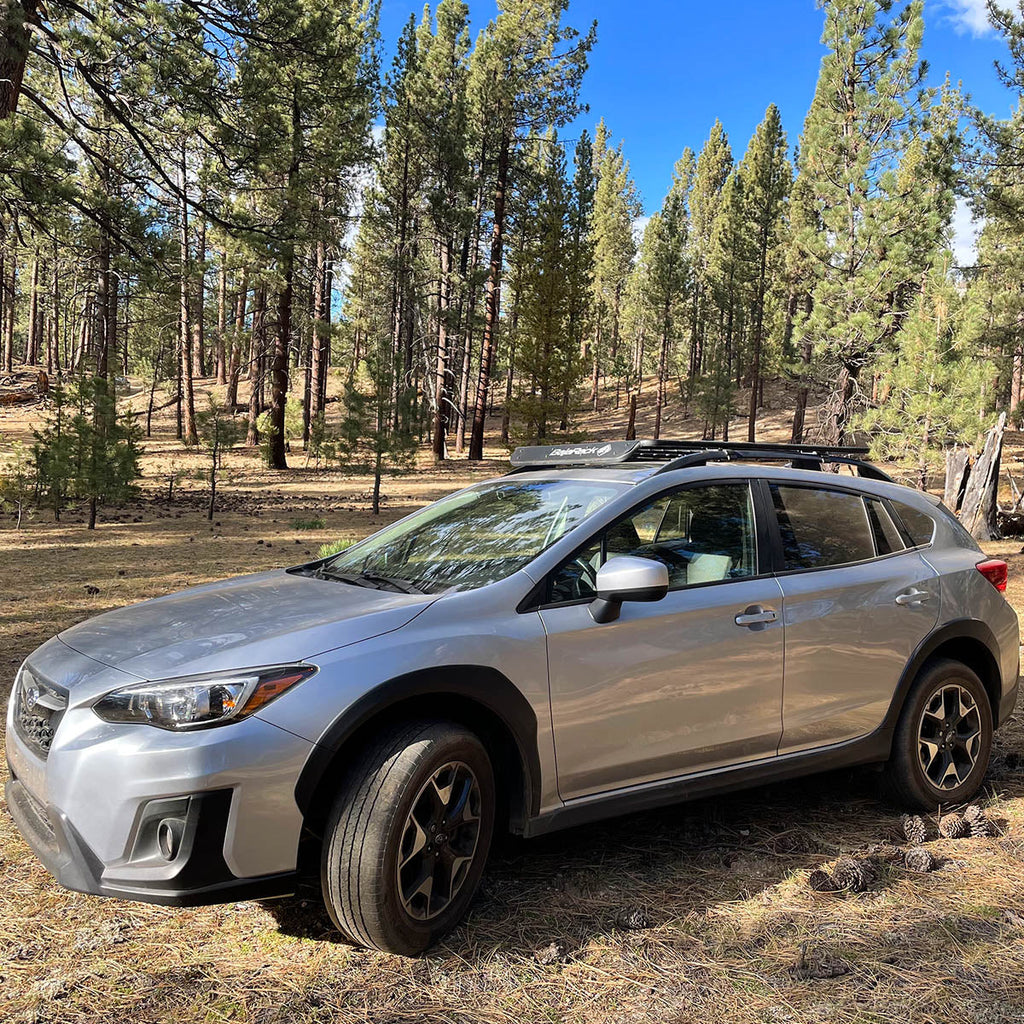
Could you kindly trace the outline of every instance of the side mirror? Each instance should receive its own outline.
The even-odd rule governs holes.
[[[653,602],[661,600],[668,592],[669,582],[667,567],[659,561],[633,556],[620,556],[609,559],[598,571],[596,579],[597,597],[590,606],[590,612],[595,622],[606,623],[618,619],[622,602]]]

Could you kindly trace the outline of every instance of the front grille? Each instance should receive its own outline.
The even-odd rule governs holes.
[[[67,693],[60,688],[42,680],[26,666],[22,666],[15,681],[15,698],[14,719],[17,733],[34,752],[46,759],[57,728],[67,706]]]

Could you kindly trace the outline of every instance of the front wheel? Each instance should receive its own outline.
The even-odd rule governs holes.
[[[381,734],[350,769],[328,820],[321,862],[321,882],[326,907],[334,923],[353,943],[403,955],[416,955],[461,921],[478,886],[490,846],[495,816],[495,786],[491,762],[477,736],[460,726],[445,722],[416,722],[394,727]]]
[[[970,800],[979,790],[988,767],[993,737],[993,716],[987,693],[978,675],[964,664],[948,659],[932,661],[924,668],[911,689],[895,732],[892,753],[882,775],[888,794],[901,805],[920,811],[931,811],[942,805],[956,805]]]

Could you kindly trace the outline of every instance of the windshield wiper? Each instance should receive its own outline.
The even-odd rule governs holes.
[[[369,573],[361,572],[336,572],[322,565],[312,573],[315,577],[335,580],[353,585],[367,587],[380,590],[389,590],[409,594],[424,594],[423,590],[406,580]]]

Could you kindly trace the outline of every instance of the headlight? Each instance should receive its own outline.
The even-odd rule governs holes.
[[[93,710],[106,721],[120,723],[140,723],[175,731],[226,724],[251,715],[291,687],[315,673],[314,666],[291,666],[246,670],[235,673],[222,673],[143,683],[112,691],[93,705]]]

